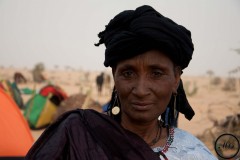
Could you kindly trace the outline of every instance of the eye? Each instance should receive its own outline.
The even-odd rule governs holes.
[[[157,78],[163,76],[164,74],[161,70],[157,69],[158,70],[153,70],[152,73],[152,77]]]
[[[130,78],[134,76],[134,72],[131,70],[125,70],[127,71],[123,71],[122,74],[125,78]]]

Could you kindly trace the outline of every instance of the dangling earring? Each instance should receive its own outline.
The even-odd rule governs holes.
[[[178,111],[177,113],[176,106],[176,101],[177,93],[173,93],[174,99],[174,119],[178,118],[177,117]]]
[[[117,91],[115,91],[114,101],[113,106],[111,110],[112,114],[114,115],[118,115],[120,113],[120,109],[118,99]]]
[[[173,114],[174,117],[174,121],[173,122],[175,127],[179,126],[178,125],[178,114],[179,112],[177,110],[177,93],[173,93],[174,100],[173,105],[173,112],[174,116]]]
[[[163,118],[165,118],[164,122],[166,122],[164,124],[167,128],[169,125],[169,116],[170,108],[168,106],[165,112],[165,117]]]

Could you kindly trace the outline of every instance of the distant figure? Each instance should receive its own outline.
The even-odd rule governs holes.
[[[111,84],[111,76],[109,74],[105,74],[104,79],[104,85],[106,89],[106,94],[109,95],[110,95],[112,91]]]
[[[99,96],[100,95],[101,95],[103,83],[104,81],[104,73],[102,72],[101,74],[96,77],[96,83]]]
[[[27,81],[25,77],[19,72],[16,72],[14,75],[14,82],[17,84],[22,83],[26,83]]]
[[[36,70],[33,70],[32,75],[33,73],[33,78],[34,82],[41,83],[45,81],[46,79],[45,78],[40,71]]]
[[[33,77],[33,81],[39,83],[41,83],[45,81],[46,79],[42,73],[43,72],[45,68],[43,63],[39,63],[37,64],[36,64],[32,72]]]

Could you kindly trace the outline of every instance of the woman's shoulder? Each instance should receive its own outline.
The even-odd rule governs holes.
[[[71,110],[64,113],[57,118],[56,122],[62,122],[62,121],[66,122],[73,121],[81,119],[82,120],[86,120],[90,117],[94,117],[96,116],[102,118],[108,118],[109,116],[103,113],[101,113],[92,109],[73,109],[75,110]]]
[[[190,148],[194,149],[195,148],[200,148],[204,149],[206,148],[207,150],[207,147],[203,144],[204,143],[197,138],[197,137],[186,131],[179,128],[174,128],[174,144],[177,145],[181,145],[186,147],[190,149]]]
[[[185,156],[189,157],[190,156],[195,157],[196,159],[200,159],[198,158],[197,157],[205,158],[207,157],[209,159],[216,159],[210,151],[205,145],[202,141],[200,141],[197,137],[186,131],[178,128],[174,128],[174,139],[172,144],[171,147],[174,151],[175,152],[179,152],[179,154],[181,154],[185,153]]]
[[[190,141],[196,143],[202,143],[199,139],[190,133],[186,131],[179,128],[174,128],[174,138],[180,140],[182,140],[187,143]]]

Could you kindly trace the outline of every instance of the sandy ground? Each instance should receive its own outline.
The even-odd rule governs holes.
[[[179,128],[183,129],[191,133],[196,136],[204,136],[207,130],[213,130],[216,126],[216,122],[224,120],[226,116],[230,115],[234,115],[239,113],[240,105],[240,80],[236,81],[235,85],[232,91],[226,89],[229,83],[227,77],[223,78],[224,77],[195,76],[186,76],[182,76],[186,93],[187,93],[188,99],[196,114],[191,121],[186,120],[183,115],[180,115],[179,124]],[[71,69],[63,70],[57,69],[44,71],[43,73],[47,79],[47,81],[43,83],[39,84],[34,83],[32,77],[31,70],[25,68],[25,69],[8,68],[0,67],[0,80],[7,79],[13,82],[13,76],[15,72],[21,72],[25,76],[28,81],[26,84],[20,84],[19,87],[20,89],[28,87],[28,88],[33,89],[34,88],[39,89],[43,86],[49,83],[55,84],[60,86],[68,95],[79,93],[84,93],[82,94],[90,93],[91,98],[103,105],[103,104],[107,102],[110,98],[111,89],[104,86],[102,95],[98,95],[95,82],[95,77],[101,72],[89,72],[81,70],[75,70]],[[32,131],[31,132],[36,141],[44,130]],[[29,95],[22,95],[24,102],[27,102],[30,97]],[[204,143],[213,151],[213,143],[207,143],[205,140]],[[218,135],[212,135],[212,139],[218,137]],[[111,74],[107,69],[104,73]],[[223,128],[222,132],[228,132],[224,130]],[[239,124],[237,127],[240,128]],[[111,84],[112,87],[112,81]]]

